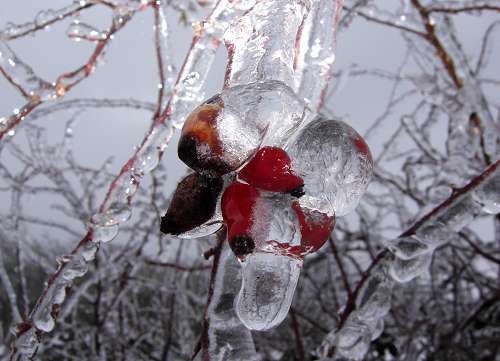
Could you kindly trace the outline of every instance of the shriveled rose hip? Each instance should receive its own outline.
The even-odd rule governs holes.
[[[214,213],[219,195],[223,187],[223,182],[222,178],[212,178],[201,175],[196,172],[185,177],[178,185],[174,193],[170,204],[165,216],[162,217],[160,229],[163,233],[177,235],[189,231],[210,219]]]

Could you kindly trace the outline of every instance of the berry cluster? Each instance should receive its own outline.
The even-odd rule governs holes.
[[[365,191],[372,174],[372,156],[363,138],[347,124],[315,115],[285,86],[277,82],[263,82],[228,88],[196,108],[186,120],[179,140],[178,153],[180,159],[196,172],[180,181],[161,224],[162,232],[186,238],[194,238],[211,234],[226,224],[228,244],[241,263],[242,284],[235,305],[236,313],[245,326],[254,330],[264,330],[279,325],[287,315],[305,256],[320,249],[330,236],[337,216],[343,216],[354,209]]]
[[[261,224],[258,220],[258,204],[263,192],[288,193],[297,198],[303,195],[303,188],[304,184],[302,178],[293,172],[290,159],[283,149],[275,147],[264,147],[259,150],[248,164],[238,172],[238,179],[227,188],[222,197],[222,215],[228,230],[228,240],[235,255],[242,259],[245,255],[254,251],[256,247],[260,250],[267,250],[296,257],[302,257],[306,254],[318,250],[328,238],[334,226],[335,217],[316,211],[303,208],[297,200],[289,202],[300,225],[301,240],[300,244],[292,245],[284,240],[275,239],[267,240],[261,240],[257,245],[255,238],[259,238],[262,228]],[[274,200],[272,196],[267,199]]]
[[[344,215],[354,208],[365,189],[371,176],[372,158],[368,147],[361,136],[344,123],[319,117],[313,118],[301,125],[291,121],[288,133],[298,134],[288,146],[290,153],[275,145],[262,145],[269,136],[268,132],[279,133],[276,129],[262,120],[256,121],[249,108],[241,113],[231,107],[235,95],[242,96],[242,90],[218,94],[195,109],[188,117],[184,125],[178,147],[178,157],[197,173],[188,176],[179,183],[166,215],[162,217],[161,230],[165,233],[191,238],[193,234],[198,236],[213,233],[223,222],[227,226],[228,240],[234,253],[243,261],[244,256],[256,250],[274,252],[300,258],[319,249],[329,237],[335,222],[335,215]],[[285,214],[295,230],[281,233],[284,239],[276,239],[280,232],[271,232],[275,207],[289,208],[290,212]],[[247,102],[260,111],[262,95],[252,89],[252,94],[258,93],[256,100],[249,96]],[[298,241],[295,233],[301,233]],[[250,132],[253,138],[248,142]]]

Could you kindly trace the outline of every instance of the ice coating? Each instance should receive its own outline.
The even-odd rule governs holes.
[[[390,273],[394,280],[401,283],[406,283],[421,275],[429,269],[430,264],[432,260],[433,253],[429,252],[416,257],[409,260],[403,260],[396,257],[390,266]]]
[[[482,185],[475,190],[473,194],[473,198],[481,204],[483,205],[483,211],[490,214],[496,214],[500,213],[500,171],[496,170],[495,174]]]
[[[308,10],[308,5],[306,1],[294,0],[264,0],[257,3],[252,9],[230,26],[224,37],[226,45],[230,54],[230,62],[228,66],[226,83],[231,86],[271,79],[281,80],[291,88],[294,84],[294,62],[296,38],[304,17]]]
[[[290,144],[286,149],[292,160],[292,167],[296,173],[304,179],[304,196],[300,198],[300,205],[331,215],[342,216],[347,214],[355,208],[365,191],[372,176],[373,164],[371,153],[363,139],[357,132],[344,122],[317,117],[303,128],[300,133]]]
[[[296,96],[290,88],[278,81],[268,81],[242,85],[226,89],[221,93],[211,98],[195,109],[188,117],[183,128],[178,148],[179,158],[195,171],[212,176],[219,176],[236,170],[257,152],[260,146],[266,145],[281,146],[298,128],[303,121],[310,118],[312,114]]]
[[[222,227],[224,222],[223,219],[221,205],[221,201],[224,189],[233,182],[235,178],[233,174],[229,174],[222,177],[223,181],[223,190],[219,194],[216,202],[215,209],[212,216],[206,221],[198,226],[177,235],[177,237],[187,239],[193,239],[203,237],[214,234],[216,232]]]
[[[216,210],[216,206],[223,187],[223,179],[219,177],[213,178],[209,177],[205,177],[197,173],[192,173],[182,179],[178,185],[174,193],[168,209],[165,215],[161,220],[161,232],[169,234],[178,235],[182,233],[187,232],[203,224],[209,220],[214,216]]]
[[[294,293],[301,270],[302,261],[295,258],[264,252],[256,252],[247,256],[245,262],[242,263],[242,286],[236,301],[236,313],[243,324],[249,329],[263,331],[276,326],[282,322],[286,316],[292,303]]]
[[[251,333],[239,320],[236,314],[234,306],[234,302],[239,291],[241,281],[240,274],[240,266],[229,249],[228,244],[224,242],[217,265],[215,277],[213,280],[213,294],[207,307],[205,319],[210,325],[207,333],[208,343],[208,352],[211,360],[252,361],[259,360],[256,353]]]
[[[334,47],[338,21],[343,1],[312,1],[310,10],[301,30],[300,35],[300,41],[297,45],[300,50],[295,60],[295,73],[296,79],[301,81],[297,84],[297,93],[308,105],[311,109],[316,110],[320,108],[325,96],[325,91],[330,78],[335,57]]]
[[[296,176],[291,168],[291,161],[287,153],[282,149],[278,147],[262,147],[248,163],[238,173],[238,177],[248,183],[260,189],[275,192],[289,192],[297,196],[301,196],[301,190],[303,186],[303,181],[300,177]]]
[[[371,334],[369,326],[361,321],[353,321],[347,323],[336,336],[336,345],[338,354],[352,360],[361,361],[368,350],[371,339]]]
[[[264,193],[260,193],[263,195],[257,199],[252,214],[253,222],[250,233],[258,249],[295,256],[300,256],[301,252],[301,240],[300,225],[298,219],[291,206],[291,201],[290,196],[280,194]]]
[[[235,255],[243,259],[248,254],[256,250],[280,254],[301,259],[309,253],[317,251],[328,239],[333,229],[335,218],[311,209],[301,207],[295,197],[288,194],[262,191],[250,185],[236,181],[227,188],[222,197],[222,215],[228,229],[228,240]]]
[[[417,257],[425,253],[430,252],[434,249],[428,245],[423,243],[418,239],[414,237],[410,236],[411,237],[403,237],[392,240],[387,242],[387,246],[390,251],[397,257],[403,260],[409,260]]]

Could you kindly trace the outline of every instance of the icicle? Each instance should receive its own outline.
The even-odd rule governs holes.
[[[302,265],[302,261],[297,259],[265,252],[257,252],[247,256],[242,264],[242,273],[243,277],[242,286],[235,305],[238,316],[245,326],[252,330],[266,330],[272,328],[281,323],[288,313],[293,297]]]

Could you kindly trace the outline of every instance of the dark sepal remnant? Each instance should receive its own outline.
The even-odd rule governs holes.
[[[235,236],[231,239],[229,241],[230,246],[233,252],[236,256],[244,256],[248,254],[252,253],[255,248],[255,244],[253,240],[250,236],[246,235],[238,235],[236,236]]]
[[[212,154],[208,154],[198,155],[198,147],[201,147],[199,140],[194,136],[188,135],[184,135],[179,139],[178,150],[178,155],[181,160],[192,169],[201,174],[211,177],[219,177],[232,171],[231,167],[216,155]]]
[[[223,182],[222,178],[212,178],[206,177],[197,173],[194,173],[187,176],[179,183],[166,213],[161,219],[160,229],[163,233],[177,235],[191,230],[209,220],[214,214],[218,198],[223,188]]]
[[[290,195],[296,198],[299,198],[305,195],[304,189],[304,185],[302,185],[289,191],[288,192]]]

